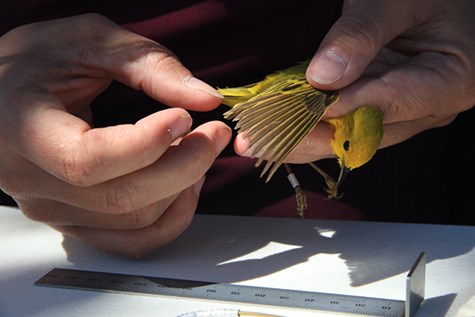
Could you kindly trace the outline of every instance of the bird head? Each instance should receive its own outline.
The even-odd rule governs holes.
[[[337,187],[341,184],[348,172],[365,164],[371,159],[376,152],[380,144],[383,134],[383,114],[379,108],[372,106],[363,106],[344,116],[339,118],[330,119],[327,121],[335,127],[335,132],[330,144],[335,155],[337,156],[340,167],[340,174],[337,183]]]

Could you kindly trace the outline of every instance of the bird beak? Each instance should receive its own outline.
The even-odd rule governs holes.
[[[346,167],[345,166],[341,166],[340,172],[337,183],[337,187],[338,189],[341,185],[346,176],[350,170]]]

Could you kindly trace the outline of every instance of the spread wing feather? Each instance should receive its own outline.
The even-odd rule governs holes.
[[[236,128],[241,132],[245,132],[245,137],[249,142],[250,156],[260,156],[255,166],[259,166],[265,159],[267,161],[262,172],[261,177],[268,173],[266,182],[270,180],[276,171],[288,156],[302,140],[306,136],[313,130],[327,109],[334,97],[329,98],[327,94],[314,88],[305,80],[304,74],[278,81],[247,101],[238,103],[230,110],[224,114],[225,118],[237,121]]]

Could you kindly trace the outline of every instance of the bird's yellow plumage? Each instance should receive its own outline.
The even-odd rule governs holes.
[[[242,87],[230,88],[217,88],[224,97],[222,103],[232,108],[224,114],[225,118],[237,121],[236,128],[244,133],[249,142],[250,154],[259,158],[255,166],[259,166],[265,159],[267,162],[260,176],[267,174],[267,182],[301,140],[310,133],[321,119],[328,107],[338,100],[339,91],[326,91],[315,89],[306,81],[305,72],[309,61],[305,61],[289,68],[276,72],[265,77],[262,81]],[[351,170],[367,163],[375,153],[380,143],[383,134],[382,113],[376,106],[363,106],[342,117],[326,120],[336,128],[331,143],[331,147],[338,159],[341,169],[340,177],[337,182],[332,182],[329,177],[325,176],[329,190],[327,190],[329,197],[337,197],[337,189],[347,171]]]
[[[375,153],[381,141],[383,134],[382,125],[383,115],[379,108],[372,106],[363,106],[355,110],[340,118],[330,119],[326,121],[330,123],[335,127],[335,132],[330,144],[338,159],[340,166],[352,170],[361,166],[368,162]]]
[[[260,94],[269,94],[273,92],[277,92],[279,90],[278,86],[274,86],[277,84],[286,86],[284,87],[280,87],[282,94],[293,92],[289,89],[282,89],[288,86],[297,85],[301,84],[310,86],[305,79],[305,73],[309,60],[288,68],[268,75],[261,81],[241,87],[225,88],[218,88],[218,90],[224,97],[221,103],[232,107],[239,103],[244,103]]]
[[[305,79],[305,71],[308,61],[281,71],[268,75],[260,82],[242,87],[230,88],[221,88],[217,90],[225,97],[221,102],[233,108],[224,114],[225,118],[237,121],[236,129],[245,131],[251,152],[251,156],[258,156],[257,167],[265,160],[268,160],[261,175],[268,173],[267,182],[290,153],[300,142],[318,123],[328,107],[338,99],[339,95],[338,91],[324,91],[313,88]]]

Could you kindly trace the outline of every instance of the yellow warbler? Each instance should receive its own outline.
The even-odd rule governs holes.
[[[266,182],[270,180],[275,172],[301,140],[310,133],[321,119],[328,107],[339,99],[339,91],[327,91],[315,89],[306,81],[305,73],[309,60],[289,68],[267,75],[262,81],[241,87],[229,88],[217,88],[224,97],[222,103],[232,108],[223,115],[227,119],[237,120],[236,129],[244,133],[249,142],[250,155],[259,157],[256,166],[260,165],[265,159],[267,162],[262,172],[261,177],[268,173]],[[380,143],[383,134],[382,121],[383,116],[379,108],[372,106],[364,106],[340,118],[330,118],[326,121],[335,127],[335,132],[331,142],[331,147],[338,160],[341,170],[337,183],[312,163],[308,163],[325,177],[327,183],[329,198],[337,197],[337,189],[347,172],[368,162],[375,153]]]

